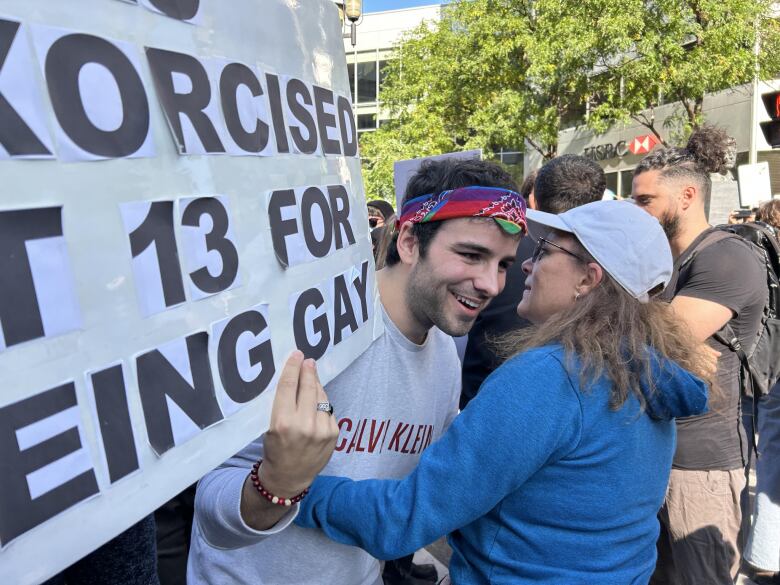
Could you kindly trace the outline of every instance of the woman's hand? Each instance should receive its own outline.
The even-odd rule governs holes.
[[[702,365],[710,379],[714,381],[716,377],[717,371],[718,360],[721,355],[721,353],[711,347],[705,342],[701,346],[702,358],[703,360]]]
[[[304,360],[301,351],[294,351],[281,372],[272,409],[270,427],[264,438],[264,458],[258,474],[265,489],[280,497],[290,498],[300,493],[311,484],[316,476],[328,462],[335,447],[339,431],[334,415],[317,409],[318,403],[328,402],[328,398],[317,376],[315,360],[311,359]]]

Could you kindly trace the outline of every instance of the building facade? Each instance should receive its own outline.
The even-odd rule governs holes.
[[[394,48],[404,32],[415,28],[424,22],[435,22],[440,19],[441,5],[431,5],[421,7],[364,14],[358,23],[356,39],[356,44],[353,48],[349,37],[343,39],[357,128],[359,133],[377,129],[389,116],[382,108],[380,91],[384,78],[382,71]]]
[[[706,122],[722,128],[735,139],[737,147],[737,165],[765,161],[769,164],[772,193],[780,193],[780,152],[774,152],[766,142],[758,123],[769,119],[761,101],[761,94],[780,86],[780,79],[772,82],[739,86],[704,96],[703,112]],[[583,125],[562,129],[558,135],[558,154],[577,154],[587,156],[597,161],[605,170],[608,188],[618,195],[625,197],[630,195],[633,170],[647,153],[656,148],[660,148],[648,128],[638,123],[616,124],[606,132],[599,135]],[[669,130],[664,124],[680,105],[671,103],[654,108],[655,125],[665,140],[669,142]],[[525,158],[525,167],[528,171],[541,167],[542,159],[540,154],[527,147]]]
[[[382,71],[403,33],[417,27],[424,22],[433,23],[439,20],[443,7],[439,4],[364,14],[357,25],[356,46],[352,46],[349,36],[345,36],[344,43],[357,130],[359,134],[376,130],[389,118],[389,113],[382,108],[381,89],[384,78]],[[500,149],[493,156],[508,166],[520,167],[523,163],[523,153],[516,150],[508,149]]]

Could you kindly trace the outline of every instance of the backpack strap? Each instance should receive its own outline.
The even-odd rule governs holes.
[[[689,247],[690,252],[686,251],[683,256],[679,266],[680,269],[694,260],[695,256],[702,250],[713,244],[726,239],[732,239],[736,238],[740,240],[744,240],[739,235],[733,232],[715,227],[711,227],[699,235],[692,243]]]

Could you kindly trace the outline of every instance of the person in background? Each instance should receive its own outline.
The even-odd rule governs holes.
[[[516,354],[489,376],[479,393],[440,440],[426,450],[418,466],[405,479],[353,481],[347,478],[319,476],[301,502],[296,524],[321,530],[340,543],[360,546],[382,559],[407,553],[448,533],[453,552],[449,572],[454,585],[582,584],[619,585],[646,583],[655,568],[658,509],[663,501],[674,451],[675,433],[673,417],[697,414],[706,409],[707,385],[688,371],[706,373],[703,350],[667,304],[654,298],[672,275],[672,255],[660,224],[629,201],[599,201],[556,215],[529,210],[529,216],[549,230],[538,242],[534,255],[522,264],[529,278],[517,311],[535,325],[506,336],[506,351]],[[318,442],[287,410],[275,406],[273,416],[285,422],[287,445],[268,454],[281,460],[297,458],[300,446],[316,442],[310,452],[327,457],[327,437]],[[290,466],[287,481],[306,486],[313,478],[309,471]]]
[[[761,204],[757,210],[755,219],[768,225],[775,229],[779,240],[780,240],[780,198],[776,198],[772,200]]]
[[[396,224],[398,220],[396,215],[394,214],[388,218],[388,224],[379,228],[374,228],[371,232],[372,244],[376,270],[381,270],[385,265],[389,248],[397,233]]]
[[[518,315],[516,309],[523,293],[526,276],[522,268],[523,262],[531,256],[535,245],[533,224],[529,230],[532,238],[523,238],[518,246],[516,261],[507,273],[507,283],[504,289],[479,316],[469,334],[463,362],[461,406],[462,410],[477,393],[483,381],[500,363],[493,346],[492,340],[503,334],[530,325],[528,321]],[[600,200],[605,189],[606,183],[604,172],[595,161],[578,155],[562,155],[551,160],[538,171],[533,171],[523,182],[521,193],[527,200],[530,208],[551,213],[560,213],[581,205]]]
[[[395,211],[390,203],[378,199],[367,202],[367,208],[369,225],[372,229],[386,225],[389,217],[395,213]]]
[[[753,518],[743,556],[745,571],[752,581],[760,585],[780,585],[780,382],[770,390],[769,394],[758,399],[756,428],[758,436],[757,446],[759,455],[755,463],[756,476],[757,480],[753,510]],[[762,222],[775,229],[780,245],[780,199],[775,199],[761,205],[756,214],[756,221]]]
[[[731,225],[742,223],[747,223],[752,222],[756,220],[756,215],[757,209],[738,209],[731,212],[728,217],[727,223]]]
[[[186,572],[191,538],[196,485],[194,484],[187,488],[157,509],[154,514],[156,526],[158,572],[160,580],[160,585],[186,585]]]
[[[99,548],[82,558],[59,574],[44,582],[43,585],[160,585],[157,568],[157,557],[154,514],[150,514]]]
[[[659,149],[646,156],[635,169],[632,185],[632,196],[637,205],[659,220],[667,235],[675,259],[674,274],[662,297],[671,303],[671,308],[681,323],[687,324],[699,342],[707,342],[717,357],[717,391],[712,394],[708,413],[677,421],[677,448],[664,505],[659,512],[661,532],[658,542],[658,565],[651,581],[652,585],[731,584],[736,579],[740,564],[739,536],[741,520],[740,495],[746,484],[745,473],[748,442],[742,425],[740,367],[738,355],[712,336],[728,325],[744,347],[751,348],[759,330],[767,293],[765,269],[746,241],[734,234],[710,229],[705,212],[711,193],[711,173],[718,173],[725,167],[730,139],[721,129],[705,126],[692,134],[685,148]]]

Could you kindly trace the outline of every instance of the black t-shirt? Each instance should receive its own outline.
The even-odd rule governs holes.
[[[759,328],[767,293],[765,269],[757,255],[737,235],[714,242],[698,250],[692,260],[686,261],[696,246],[710,231],[699,236],[675,262],[672,280],[663,295],[669,300],[678,295],[711,301],[730,309],[734,315],[728,323],[745,348],[751,348]],[[739,359],[736,354],[710,336],[707,344],[721,353],[717,369],[717,387],[710,394],[708,412],[702,415],[677,419],[677,448],[672,467],[693,470],[727,470],[744,467],[747,443],[740,417]]]
[[[531,237],[526,236],[521,239],[517,249],[515,262],[507,271],[505,287],[479,315],[469,334],[463,362],[462,375],[462,390],[459,408],[464,409],[469,401],[475,397],[484,379],[501,364],[497,357],[489,340],[497,336],[529,325],[528,321],[518,316],[516,310],[524,292],[526,276],[521,267],[522,263],[532,256],[535,243]]]

